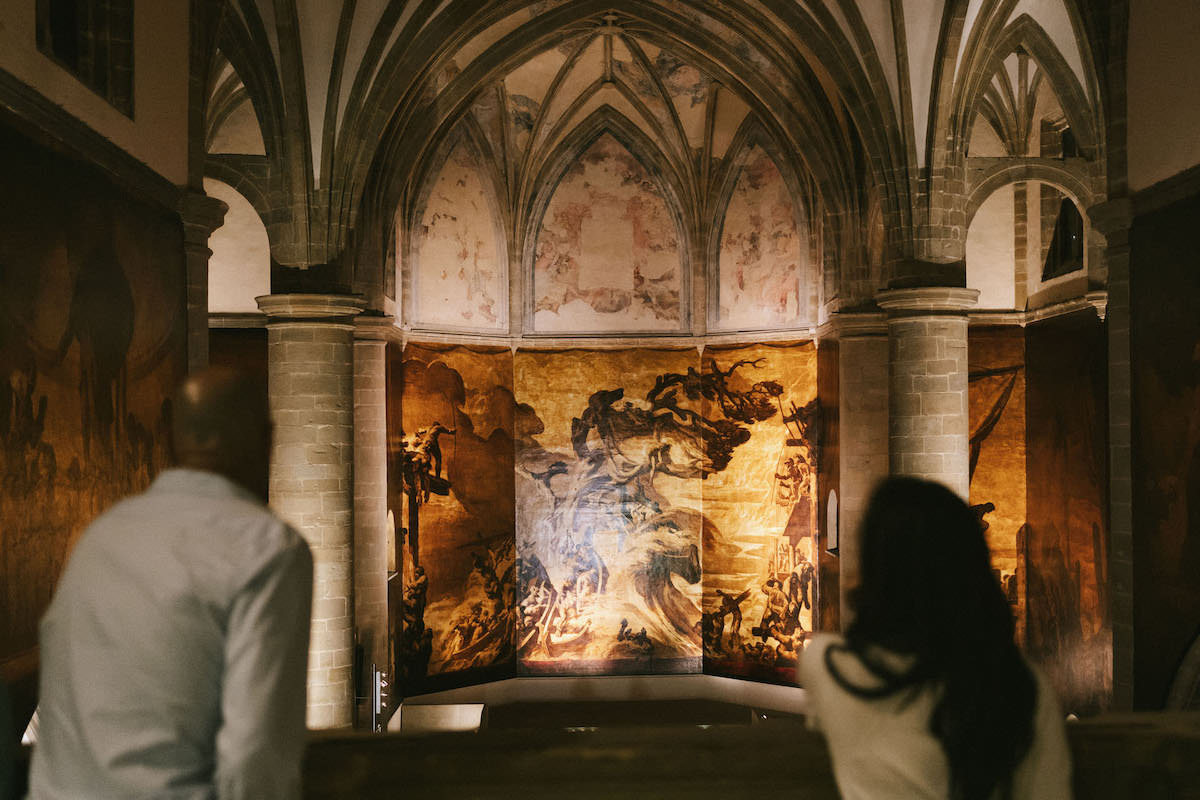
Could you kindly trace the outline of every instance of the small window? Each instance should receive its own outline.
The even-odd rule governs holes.
[[[1061,201],[1059,212],[1043,269],[1042,280],[1046,281],[1083,268],[1083,220],[1074,203],[1067,197]]]
[[[82,82],[127,116],[133,116],[133,0],[37,0],[37,24],[36,29],[38,49],[76,76]]]

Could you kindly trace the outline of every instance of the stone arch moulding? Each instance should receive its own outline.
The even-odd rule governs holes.
[[[996,164],[968,185],[965,225],[968,232],[978,211],[991,195],[1007,186],[1023,182],[1035,182],[1053,187],[1073,202],[1084,220],[1084,263],[1081,274],[1086,277],[1089,287],[1103,286],[1107,278],[1107,266],[1104,237],[1092,224],[1087,211],[1100,201],[1084,180],[1067,167],[1041,161],[1015,159],[996,159]],[[1078,277],[1075,270],[1067,275]],[[1058,276],[1064,280],[1068,276]]]
[[[517,213],[517,232],[522,278],[524,286],[522,334],[529,336],[547,335],[562,336],[675,336],[691,334],[692,265],[694,258],[695,225],[686,212],[686,185],[665,156],[640,128],[611,106],[605,105],[595,110],[561,141],[536,172],[531,193],[522,198]],[[538,239],[546,212],[570,168],[605,134],[611,136],[645,169],[665,204],[674,224],[679,255],[679,324],[672,329],[620,330],[538,331],[534,323],[535,285],[534,269]]]
[[[511,213],[504,200],[503,181],[497,171],[499,158],[492,153],[472,118],[466,114],[431,151],[424,168],[418,171],[417,189],[409,206],[401,215],[401,237],[398,243],[401,273],[401,321],[414,329],[456,333],[507,335],[509,328],[510,244],[507,231],[511,230]],[[453,154],[461,148],[475,161],[474,172],[481,182],[491,224],[498,276],[498,296],[495,301],[499,321],[492,326],[424,324],[420,317],[420,232],[432,193]]]
[[[1059,102],[1080,146],[1091,160],[1099,160],[1101,155],[1101,142],[1097,132],[1097,115],[1084,90],[1062,54],[1041,26],[1027,14],[1022,14],[1009,24],[991,46],[974,63],[980,65],[972,73],[957,110],[958,130],[962,131],[961,141],[963,154],[967,152],[974,117],[977,112],[983,89],[996,73],[1003,68],[1004,59],[1022,47],[1041,68]],[[1083,67],[1089,71],[1092,65],[1089,59]]]
[[[1067,168],[1025,159],[1011,159],[1011,163],[1005,163],[1006,159],[997,159],[997,163],[969,185],[966,206],[966,226],[969,228],[977,212],[990,195],[1009,184],[1032,181],[1051,185],[1060,190],[1076,204],[1082,214],[1086,217],[1086,210],[1097,202],[1094,192],[1088,187],[1087,183],[1071,170]]]
[[[704,276],[707,294],[707,328],[712,332],[730,333],[788,329],[805,329],[812,324],[815,314],[813,298],[813,271],[820,262],[820,252],[814,253],[811,244],[810,220],[805,212],[806,199],[798,166],[767,132],[751,111],[739,127],[726,151],[727,155],[713,181],[712,201],[708,208],[704,228],[699,234],[705,256]],[[762,150],[771,160],[783,179],[792,203],[792,215],[802,252],[807,261],[800,275],[799,302],[801,314],[792,325],[733,326],[725,327],[720,323],[721,251],[728,215],[737,183],[756,148]]]

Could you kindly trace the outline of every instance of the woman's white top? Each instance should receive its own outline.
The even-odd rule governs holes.
[[[836,779],[844,800],[891,798],[946,800],[949,796],[949,764],[939,742],[930,731],[929,722],[940,691],[934,686],[916,690],[916,694],[904,690],[880,699],[864,699],[847,692],[831,675],[825,663],[825,653],[831,644],[845,644],[840,635],[822,634],[815,637],[804,652],[800,667],[800,681],[807,694],[807,726],[826,735]],[[1070,761],[1063,720],[1053,691],[1043,675],[1031,665],[1037,686],[1033,744],[1014,775],[1012,800],[1067,800],[1071,798]],[[841,675],[851,684],[862,686],[878,685],[878,681],[852,652],[834,652],[831,656]]]

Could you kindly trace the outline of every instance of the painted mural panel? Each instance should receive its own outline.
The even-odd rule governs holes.
[[[817,354],[817,385],[818,407],[820,411],[816,440],[818,444],[817,513],[819,524],[817,578],[820,591],[817,596],[819,617],[814,626],[817,630],[837,631],[841,629],[841,567],[839,510],[841,453],[840,388],[840,342],[834,338],[820,341]]]
[[[1066,713],[1087,714],[1107,709],[1112,697],[1112,630],[1107,593],[1107,351],[1104,325],[1089,311],[1028,326],[1026,330],[1028,517],[1023,545],[1027,574],[1025,651],[1043,667],[1055,686]]]
[[[706,672],[783,683],[794,683],[798,653],[819,619],[817,482],[818,446],[817,358],[814,345],[808,344],[705,348],[702,372],[694,391],[703,397],[703,416],[715,433],[705,436],[706,462],[711,465],[703,484],[703,635]]]
[[[685,321],[681,306],[682,274],[682,249],[674,219],[661,192],[644,165],[609,133],[596,139],[561,178],[544,214],[537,238],[533,273],[533,303],[534,329],[538,332],[672,331],[681,329]]]
[[[414,242],[416,261],[413,277],[414,301],[414,323],[424,327],[507,331],[507,272],[500,232],[503,228],[496,219],[490,192],[484,180],[484,168],[477,153],[461,141],[450,152],[430,192]]]
[[[626,349],[609,351],[580,349],[567,351],[520,350],[515,356],[517,500],[520,619],[518,625],[519,672],[526,674],[666,673],[700,671],[701,533],[704,527],[700,483],[713,464],[703,445],[707,436],[725,429],[711,426],[702,417],[698,355],[695,350]]]
[[[186,368],[184,272],[182,228],[175,214],[136,200],[104,179],[99,171],[42,150],[11,131],[0,128],[0,174],[4,174],[5,200],[0,220],[0,451],[4,462],[0,478],[0,653],[0,662],[32,650],[37,643],[37,626],[73,542],[91,520],[119,498],[145,488],[166,460],[169,397]]]
[[[1200,365],[1200,271],[1196,262],[1200,235],[1195,222],[1200,216],[1200,197],[1193,197],[1136,218],[1131,236],[1132,268],[1140,278],[1131,285],[1132,437],[1134,539],[1132,552],[1135,590],[1134,621],[1137,639],[1155,643],[1155,647],[1134,647],[1134,698],[1137,709],[1159,709],[1169,700],[1172,683],[1200,629]],[[1182,685],[1175,702],[1183,703],[1188,699]]]
[[[725,214],[720,242],[716,324],[721,329],[759,329],[797,326],[807,318],[806,239],[796,222],[796,210],[788,186],[773,159],[761,147],[755,146],[749,152],[737,178]]]
[[[1023,330],[1018,328],[971,329],[969,333],[969,373],[968,380],[970,476],[970,503],[983,522],[995,572],[1013,610],[1019,640],[1024,638],[1025,591],[1026,573],[1023,548],[1026,508],[1025,340]]]
[[[398,531],[396,569],[404,586],[399,605],[398,667],[404,692],[497,678],[511,672],[513,660],[515,565],[512,357],[509,349],[411,344],[404,348],[399,383],[401,428],[389,433],[389,453],[393,487],[388,503]]]

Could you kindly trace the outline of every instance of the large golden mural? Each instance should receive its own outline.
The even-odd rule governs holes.
[[[704,565],[703,631],[706,672],[792,683],[798,655],[814,624],[814,611],[818,606],[816,483],[817,475],[817,352],[811,344],[756,346],[704,349],[704,414],[711,424],[729,433],[722,440],[732,446],[709,455],[714,468],[703,483]]]
[[[399,600],[396,663],[405,690],[456,682],[495,677],[512,667],[514,619],[514,515],[512,353],[506,348],[409,345],[404,351],[400,375],[400,424],[389,431],[390,481],[389,502],[396,527],[396,569],[404,586]]]
[[[409,344],[394,371],[390,433],[391,501],[397,534],[396,663],[406,693],[516,674],[694,673],[703,671],[791,683],[798,651],[814,626],[818,584],[816,569],[816,357],[812,344],[736,348],[510,350]]]
[[[700,398],[688,385],[700,381],[696,350],[617,350],[519,351],[515,358],[515,386],[519,404],[517,426],[519,595],[521,607],[518,647],[520,671],[528,673],[694,672],[700,669],[701,480],[707,468]]]

